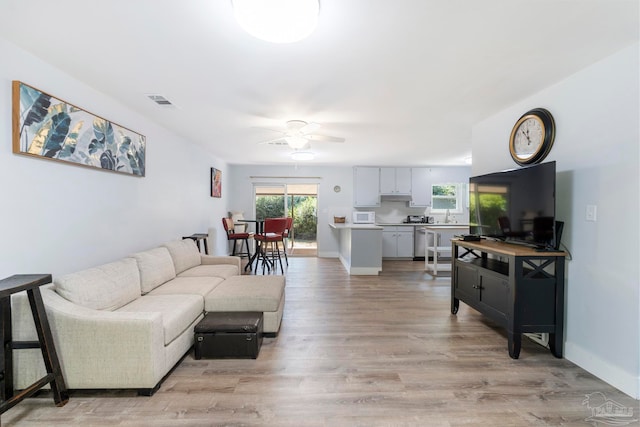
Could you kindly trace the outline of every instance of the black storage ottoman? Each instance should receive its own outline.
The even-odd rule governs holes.
[[[195,359],[210,358],[257,358],[263,338],[263,312],[209,312],[195,327]]]

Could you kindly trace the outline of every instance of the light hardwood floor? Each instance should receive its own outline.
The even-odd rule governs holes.
[[[67,406],[56,408],[49,392],[30,398],[1,416],[3,426],[250,426],[254,425],[289,426],[581,426],[597,425],[587,420],[592,413],[583,402],[588,394],[598,392],[638,414],[638,402],[566,360],[556,358],[540,346],[524,338],[520,359],[509,359],[504,332],[463,303],[457,316],[450,315],[450,278],[434,279],[422,270],[423,262],[399,261],[384,262],[380,276],[348,276],[338,260],[290,257],[287,272],[286,303],[282,328],[278,338],[265,338],[258,360],[194,360],[191,352],[166,379],[153,397],[140,397],[129,391],[74,391]]]

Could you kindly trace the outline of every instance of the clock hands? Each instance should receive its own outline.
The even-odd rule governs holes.
[[[526,134],[524,130],[521,130],[522,134],[527,138],[528,144],[529,145],[531,144],[531,140],[529,136],[529,129],[527,128]]]

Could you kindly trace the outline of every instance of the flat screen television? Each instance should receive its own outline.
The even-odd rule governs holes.
[[[469,181],[469,193],[470,233],[489,238],[499,239],[508,243],[521,244],[541,249],[551,249],[558,248],[559,244],[556,239],[555,203],[556,165],[555,161],[471,177]]]

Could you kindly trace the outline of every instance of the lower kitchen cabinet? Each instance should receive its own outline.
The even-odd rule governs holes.
[[[382,258],[413,258],[414,254],[414,226],[384,226],[382,234]]]

